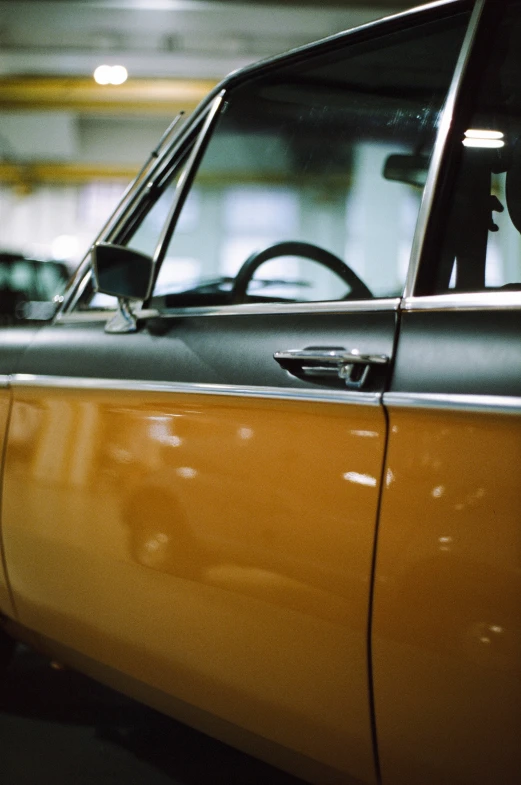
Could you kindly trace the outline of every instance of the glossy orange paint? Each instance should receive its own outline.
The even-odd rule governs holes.
[[[376,706],[376,721],[383,785],[438,785],[443,782],[453,785],[517,785],[521,780],[521,536],[521,417],[502,414],[391,409],[387,473],[379,527],[373,625],[373,666]]]
[[[12,617],[15,613],[8,586],[5,568],[4,549],[2,538],[0,536],[0,612]],[[3,450],[4,442],[9,415],[11,395],[10,391],[7,387],[0,390],[0,456],[3,456]]]
[[[379,407],[174,394],[14,388],[12,424],[6,459],[4,535],[11,582],[21,623],[161,691],[340,772],[331,782],[375,782],[368,690],[367,633],[371,565],[385,437],[385,419]],[[21,436],[20,422],[31,423]]]

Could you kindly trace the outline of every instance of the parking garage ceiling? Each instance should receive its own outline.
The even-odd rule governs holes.
[[[218,79],[233,69],[412,5],[405,0],[377,0],[373,3],[349,2],[345,0],[328,0],[319,6],[313,2],[290,0],[247,2],[231,0],[19,0],[8,2],[0,1],[0,77],[18,76],[89,77],[100,61],[121,62],[127,67],[131,78],[170,77]]]
[[[3,119],[0,135],[0,182],[18,182],[28,161],[42,169],[36,173],[41,180],[70,180],[119,174],[126,178],[143,154],[128,143],[125,148],[128,161],[118,160],[118,145],[114,145],[111,159],[102,144],[96,147],[96,161],[87,166],[76,151],[74,139],[83,134],[85,138],[117,136],[117,124],[125,123],[125,138],[137,137],[154,140],[179,109],[190,112],[216,83],[228,73],[256,61],[414,5],[410,0],[377,0],[373,3],[360,0],[325,0],[320,6],[313,0],[263,0],[259,2],[225,0],[0,0],[0,113]],[[120,86],[100,86],[92,79],[95,68],[101,64],[123,64],[128,72],[128,80]]]

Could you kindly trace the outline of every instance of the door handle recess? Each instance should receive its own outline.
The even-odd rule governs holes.
[[[348,351],[341,347],[311,347],[301,350],[291,350],[274,352],[274,359],[286,370],[291,374],[300,378],[309,378],[315,380],[342,380],[348,389],[361,389],[366,382],[371,366],[388,364],[389,360],[388,355],[362,354],[356,349]]]

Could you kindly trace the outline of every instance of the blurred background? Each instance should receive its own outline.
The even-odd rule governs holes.
[[[256,61],[414,5],[406,0],[376,0],[375,4],[358,0],[327,0],[321,4],[292,0],[237,2],[233,0],[23,0],[0,2],[0,251],[62,262],[70,271],[77,265],[129,182],[176,113],[182,109],[189,113],[213,86],[229,72]]]

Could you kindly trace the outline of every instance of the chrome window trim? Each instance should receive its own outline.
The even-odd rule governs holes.
[[[397,312],[401,302],[400,298],[390,298],[388,299],[364,300],[347,302],[337,301],[302,303],[245,304],[225,306],[180,308],[169,311],[161,311],[153,309],[145,309],[135,314],[138,319],[147,319],[156,318],[167,319],[184,318],[188,316],[196,317],[217,316],[232,316],[322,313],[334,314],[341,313]],[[59,324],[97,322],[105,321],[113,317],[115,310],[93,310],[91,311],[79,311],[58,315],[55,321]]]
[[[411,297],[415,289],[422,257],[426,235],[440,176],[442,164],[448,144],[456,105],[459,98],[462,83],[474,44],[486,0],[477,0],[470,19],[444,107],[423,194],[415,230],[404,293],[405,298]]]
[[[393,22],[400,22],[416,15],[421,16],[432,11],[453,5],[457,10],[458,5],[464,6],[469,4],[470,0],[433,0],[433,2],[418,5],[395,13],[387,14],[381,17],[351,28],[346,29],[315,41],[253,63],[231,73],[220,83],[214,89],[207,98],[212,98],[217,95],[220,89],[226,88],[238,81],[266,68],[279,65],[286,60],[304,55],[318,48],[333,45],[342,40],[347,40],[352,36],[356,36]]]
[[[117,391],[143,393],[164,393],[221,396],[307,402],[317,402],[372,406],[380,406],[382,397],[381,393],[374,393],[319,389],[315,390],[254,386],[188,383],[131,380],[40,375],[26,374],[14,374],[10,379],[10,385],[15,388],[44,388],[115,392]]]
[[[521,415],[521,397],[484,395],[460,394],[412,393],[390,392],[383,395],[383,403],[385,407],[396,408],[439,410],[458,412],[504,414],[514,414]]]
[[[55,320],[55,324],[69,324],[82,323],[99,322],[103,323],[108,321],[116,315],[117,309],[93,309],[84,311],[76,311],[58,315]],[[158,311],[151,309],[142,309],[144,310],[134,312],[137,319],[145,319],[156,318],[161,315]]]
[[[145,300],[151,298],[159,270],[163,262],[183,206],[185,195],[192,185],[193,176],[199,166],[205,147],[206,138],[211,134],[224,102],[225,90],[221,90],[219,94],[213,99],[201,129],[181,173],[175,189],[175,193],[166,219],[161,230],[153,255],[152,272],[149,288]]]
[[[521,308],[521,291],[501,291],[485,292],[459,293],[405,298],[402,302],[401,310],[408,312],[421,311],[463,310],[505,310]]]
[[[397,311],[401,302],[400,298],[385,298],[372,300],[312,302],[304,303],[243,304],[226,306],[202,307],[194,307],[161,312],[161,316],[165,318],[171,318],[187,316],[215,316],[238,315],[273,315],[286,313],[290,314],[321,313],[349,313],[379,311]]]

